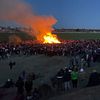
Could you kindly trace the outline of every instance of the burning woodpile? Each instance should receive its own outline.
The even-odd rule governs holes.
[[[60,42],[57,37],[57,36],[51,33],[53,29],[53,25],[55,25],[57,21],[56,18],[55,18],[52,16],[47,16],[35,14],[31,8],[30,5],[26,4],[23,0],[14,0],[14,3],[13,0],[9,0],[9,1],[13,3],[8,3],[8,0],[2,0],[1,0],[0,7],[0,20],[8,21],[12,22],[17,23],[23,26],[29,27],[33,30],[32,31],[28,33],[30,35],[34,37],[36,37],[36,39],[42,43],[60,43]]]
[[[43,36],[44,40],[43,43],[51,43],[49,44],[54,43],[62,43],[58,40],[57,35],[51,33],[47,33],[47,34]]]

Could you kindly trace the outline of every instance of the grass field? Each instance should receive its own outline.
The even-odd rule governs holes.
[[[34,40],[35,38],[36,37],[31,37],[31,36],[23,32],[19,33],[0,33],[0,41],[8,41],[9,40],[9,36],[13,35],[17,35],[18,36],[23,40],[31,40],[29,39]]]
[[[89,39],[100,39],[100,33],[81,33],[83,32],[79,33],[73,32],[75,33],[57,33],[57,35],[60,39],[69,40],[76,40]],[[31,40],[29,39],[34,40],[35,40],[35,37],[32,37],[27,34],[23,32],[21,33],[0,33],[0,41],[8,41],[9,36],[13,35],[14,34],[15,34],[21,38],[23,40]]]
[[[37,84],[42,82],[40,81],[48,82],[50,78],[56,74],[60,68],[65,68],[63,67],[69,66],[69,61],[70,57],[62,56],[57,56],[49,57],[42,55],[37,55],[35,56],[20,56],[12,57],[8,59],[2,60],[0,60],[0,84],[4,83],[8,78],[12,78],[14,81],[18,79],[17,78],[23,70],[25,70],[29,73],[30,72],[35,72],[35,73],[40,75],[41,77],[34,82],[37,83],[33,85],[37,85]],[[97,69],[98,72],[100,72],[100,63],[96,62],[95,64],[92,64],[92,67],[86,69],[86,77],[90,75],[87,74],[92,73],[90,72],[94,69]],[[16,61],[16,65],[13,68],[13,70],[10,70],[9,67],[9,61],[12,61],[10,60]],[[83,84],[81,84],[82,86],[83,88]],[[86,79],[87,81],[87,78]]]
[[[55,56],[53,57],[49,57],[42,55],[37,55],[35,56],[22,56],[12,57],[8,59],[2,60],[0,62],[0,84],[4,83],[8,78],[12,78],[13,80],[17,80],[17,78],[22,71],[24,70],[28,72],[35,72],[36,74],[40,74],[41,77],[36,81],[36,84],[40,83],[41,79],[43,81],[48,81],[50,77],[55,75],[60,68],[63,68],[68,65],[68,60],[69,58],[61,56],[59,57]],[[9,68],[9,61],[11,60],[16,61],[16,65],[14,67],[12,71]]]
[[[59,37],[62,39],[67,40],[76,40],[89,39],[100,39],[100,33],[59,33],[57,34],[58,36]]]

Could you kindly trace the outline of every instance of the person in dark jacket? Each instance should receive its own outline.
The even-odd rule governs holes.
[[[24,90],[24,82],[22,78],[20,77],[19,77],[16,83],[17,91],[18,94],[23,94]]]
[[[64,71],[65,70],[61,69],[60,70],[57,74],[56,76],[57,80],[57,90],[60,91],[64,89],[63,81]]]
[[[30,96],[31,94],[33,83],[31,79],[27,79],[25,82],[25,88],[27,96]]]
[[[68,69],[68,68],[65,69],[64,78],[63,76],[64,82],[65,90],[67,90],[71,88],[70,84],[71,78],[71,74]]]
[[[100,75],[96,70],[92,70],[94,71],[90,74],[88,85],[86,86],[93,86],[100,85]]]
[[[12,70],[13,66],[15,66],[16,63],[11,61],[10,60],[9,65],[10,70]]]

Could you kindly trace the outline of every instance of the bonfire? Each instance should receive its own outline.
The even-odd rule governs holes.
[[[50,43],[48,44],[57,43],[62,43],[58,40],[57,35],[53,34],[50,32],[46,34],[43,36],[44,41],[42,42],[45,43]]]

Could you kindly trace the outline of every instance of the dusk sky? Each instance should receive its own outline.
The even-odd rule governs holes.
[[[33,12],[37,13],[39,15],[44,15],[48,16],[50,15],[54,16],[57,20],[57,22],[55,26],[57,28],[98,28],[96,29],[100,28],[100,0],[22,0],[24,1],[32,7]],[[0,23],[2,23],[1,21]]]
[[[38,14],[43,15],[51,15],[55,17],[58,21],[56,25],[56,27],[61,28],[100,28],[100,0],[27,0],[25,1],[29,3],[33,6],[32,7]]]

